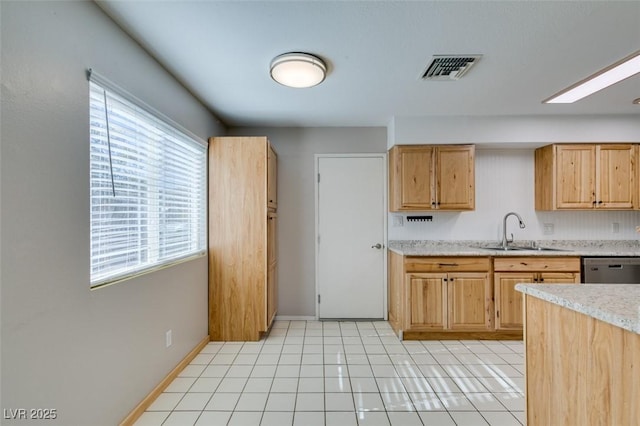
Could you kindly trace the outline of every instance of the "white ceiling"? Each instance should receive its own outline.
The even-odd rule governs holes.
[[[640,1],[403,1],[134,1],[108,0],[97,3],[219,117],[230,126],[387,126],[393,117],[447,115],[452,116],[590,114],[640,114],[640,106],[632,106],[633,99],[640,97],[640,74],[573,104],[547,105],[540,103],[543,99],[640,49]],[[329,75],[321,85],[308,89],[292,89],[278,85],[269,77],[269,63],[275,56],[290,51],[302,51],[319,55],[329,63]],[[420,77],[434,54],[483,54],[482,59],[459,81],[422,81]]]

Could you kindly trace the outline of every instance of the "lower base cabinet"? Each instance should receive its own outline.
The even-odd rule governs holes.
[[[494,329],[493,289],[490,272],[490,257],[464,257],[456,258],[403,256],[389,251],[389,321],[396,332],[407,339],[439,339],[488,338]]]
[[[405,256],[390,251],[388,256],[389,322],[397,334],[407,339],[521,339],[523,335],[523,295],[515,290],[516,283],[571,284],[580,283],[580,258],[563,256],[507,257],[451,257]]]
[[[488,273],[407,273],[405,280],[409,287],[407,304],[410,308],[407,313],[408,329],[416,331],[425,330],[486,330],[491,329],[491,288]]]
[[[510,258],[494,258],[495,309],[495,324],[496,330],[523,330],[523,294],[515,290],[515,284],[520,283],[545,284],[575,284],[580,282],[580,257],[537,257],[533,258],[517,257]]]

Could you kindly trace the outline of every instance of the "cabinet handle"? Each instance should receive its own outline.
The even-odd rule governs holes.
[[[443,267],[455,267],[460,266],[456,263],[438,263],[438,266]]]
[[[603,204],[603,201],[598,201],[598,204]]]
[[[446,282],[449,280],[446,278],[443,279],[445,283]]]
[[[544,282],[544,279],[542,278],[541,277],[539,281],[541,282]]]

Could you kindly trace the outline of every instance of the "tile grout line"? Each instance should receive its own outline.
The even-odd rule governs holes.
[[[429,392],[415,392],[431,394],[442,405],[443,410],[425,410],[434,413],[447,413],[447,417],[455,424],[455,420],[453,416],[456,412],[477,413],[489,424],[488,414],[494,412],[503,414],[508,412],[510,417],[521,424],[520,419],[516,414],[522,415],[523,410],[512,410],[507,407],[503,398],[507,395],[514,395],[518,398],[522,398],[522,385],[517,383],[522,379],[521,364],[517,360],[522,358],[522,348],[515,344],[508,345],[501,341],[491,344],[481,341],[455,341],[451,347],[442,341],[438,341],[437,351],[432,345],[426,345],[424,341],[418,341],[421,349],[416,351],[404,342],[391,342],[385,327],[376,327],[376,322],[367,322],[365,328],[358,328],[359,322],[336,321],[334,327],[325,327],[324,322],[312,336],[306,336],[311,330],[309,320],[301,323],[302,327],[296,327],[296,323],[288,321],[285,327],[278,327],[279,333],[273,344],[281,346],[275,361],[275,367],[263,409],[258,411],[262,422],[266,414],[269,396],[279,392],[273,392],[279,368],[287,364],[281,364],[285,352],[290,355],[299,355],[299,360],[292,356],[292,362],[297,368],[296,385],[292,416],[296,414],[297,398],[300,394],[303,365],[318,365],[316,364],[303,364],[306,337],[320,337],[322,341],[320,357],[322,373],[323,396],[325,406],[322,413],[325,426],[329,426],[327,416],[327,403],[326,378],[334,376],[327,376],[327,366],[331,366],[338,371],[343,370],[346,374],[338,373],[335,379],[348,380],[356,423],[359,419],[355,396],[356,391],[352,368],[356,365],[365,365],[370,371],[371,376],[367,375],[375,384],[376,392],[364,392],[378,395],[382,403],[386,419],[393,426],[391,412],[415,413],[422,424],[426,421],[421,417],[417,401],[410,393],[409,384],[419,379],[429,386]],[[206,352],[212,358],[205,364],[192,364],[204,366],[176,403],[162,422],[168,424],[172,415],[185,410],[175,410],[191,394],[196,394],[201,392],[191,392],[208,368],[214,365],[227,366],[226,370],[205,404],[196,417],[195,422],[199,421],[205,411],[206,407],[217,392],[225,379],[231,378],[233,367],[244,366],[236,363],[243,350],[247,347],[247,342],[242,343],[235,351],[223,352],[225,347],[230,342],[225,342],[213,353]],[[473,410],[451,411],[443,404],[442,398],[449,394],[432,387],[431,382],[435,377],[451,380],[460,392],[448,392],[462,395]],[[397,379],[403,391],[394,393],[407,395],[403,402],[411,405],[411,411],[388,410],[389,406],[382,397],[383,392],[379,379]],[[230,422],[243,395],[255,392],[246,392],[253,373],[258,366],[271,364],[257,364],[267,343],[268,335],[258,352],[248,352],[244,355],[255,355],[250,365],[249,375],[236,377],[245,380],[229,417]],[[469,397],[477,394],[486,394],[499,406],[500,410],[481,410],[478,401]],[[394,377],[378,376],[374,370],[374,366],[394,366],[388,371],[395,373]],[[483,387],[476,391],[473,387],[466,391],[458,383],[464,379],[472,379]],[[326,345],[333,345],[340,341],[335,360],[326,358]],[[436,371],[436,376],[427,376],[421,366],[432,365],[442,371],[442,375]],[[232,358],[224,364],[212,364],[218,356],[234,354]],[[373,344],[381,346],[384,351],[380,354],[370,353],[366,346]],[[371,364],[373,355],[383,355],[389,360],[380,359],[381,364]],[[501,380],[495,387],[488,387],[483,379]],[[360,354],[365,364],[352,364],[349,359],[350,354],[355,362]],[[430,362],[428,358],[423,358],[420,363],[415,359],[419,355],[428,355],[434,362]],[[491,355],[492,361],[483,363],[482,358],[484,354]],[[373,337],[374,333],[377,341],[365,343],[365,337]],[[459,366],[465,369],[456,374],[453,365]],[[347,353],[348,345],[353,345],[354,352]],[[484,375],[480,369],[470,367],[484,365]],[[287,345],[300,345],[298,354],[298,348],[287,348]],[[362,346],[363,353],[359,353],[355,345]],[[330,336],[325,335],[327,328],[331,328]],[[310,357],[311,362],[318,361],[317,357]],[[331,343],[325,343],[325,339],[330,337]],[[290,419],[295,425],[295,416]],[[438,357],[444,354],[450,358]],[[299,338],[301,342],[297,342],[294,338]]]

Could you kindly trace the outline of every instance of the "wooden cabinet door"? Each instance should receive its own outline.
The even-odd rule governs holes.
[[[273,209],[277,209],[277,156],[270,144],[268,144],[267,159],[267,204],[268,208]]]
[[[274,318],[277,311],[277,264],[276,241],[277,218],[277,214],[273,213],[268,213],[267,220],[267,269],[266,310],[266,321],[267,321],[265,330],[269,328]]]
[[[596,168],[595,161],[595,145],[585,144],[577,144],[575,145],[560,145],[556,146],[556,208],[561,209],[589,209],[593,208],[595,199],[595,172]]]
[[[413,274],[407,274],[405,282],[408,284],[407,293],[408,303],[405,305],[409,307],[407,314],[407,318],[406,322],[410,330],[442,330],[447,328],[446,319],[446,299],[447,295],[445,290],[446,284],[445,279],[447,275],[440,273],[417,273]]]
[[[640,209],[640,145],[635,145],[635,159],[634,163],[635,173],[635,183],[636,191],[634,195],[634,205],[635,209]],[[640,233],[640,227],[636,227],[636,231]]]
[[[491,289],[491,284],[487,273],[449,273],[447,287],[448,291],[448,324],[450,329],[455,330],[484,330],[491,329],[493,313],[491,308],[493,299]]]
[[[405,210],[430,210],[436,205],[433,196],[433,148],[429,146],[398,146],[393,148],[390,157],[391,167],[390,202],[392,211]]]
[[[266,331],[268,323],[266,308],[268,267],[266,263],[267,241],[267,211],[266,186],[268,141],[266,137],[215,137],[210,139],[209,150],[208,220],[209,286],[209,335],[211,340],[232,341],[258,341],[261,333]]]
[[[435,201],[433,197],[433,148],[429,147],[421,147],[417,148],[404,148],[400,151],[401,173],[401,191],[402,207],[407,208],[414,208],[429,209],[433,208]]]
[[[543,284],[580,284],[580,272],[546,272],[538,274],[538,283]]]
[[[441,146],[437,147],[435,152],[436,160],[436,164],[435,168],[436,172],[436,208],[440,209],[463,210],[473,210],[475,206],[475,149],[473,145],[465,145],[463,146]]]
[[[537,274],[532,272],[527,272],[515,273],[510,272],[506,273],[494,273],[495,299],[495,327],[499,330],[519,330],[523,328],[523,295],[519,291],[515,290],[515,285],[519,283],[534,283]]]
[[[595,186],[596,190],[596,202],[595,207],[599,209],[632,209],[633,205],[634,193],[637,189],[634,177],[634,158],[635,150],[633,145],[629,144],[607,144],[605,145],[598,145],[596,149],[596,163],[597,169]]]
[[[635,159],[634,163],[635,173],[635,183],[636,191],[634,195],[634,205],[635,209],[640,209],[640,145],[635,145]],[[640,233],[640,227],[636,227],[636,231]]]

